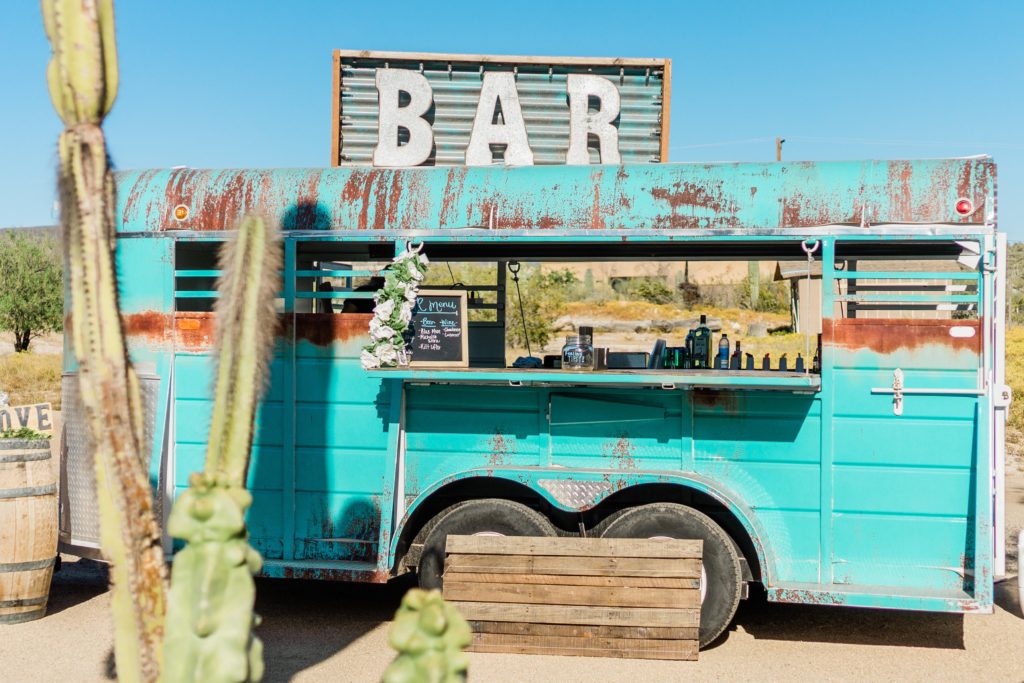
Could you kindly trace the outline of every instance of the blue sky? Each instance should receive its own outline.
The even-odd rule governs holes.
[[[171,2],[116,2],[122,80],[118,100],[106,126],[112,156],[119,169],[184,165],[204,167],[326,166],[330,139],[331,50],[335,48],[513,54],[671,57],[673,64],[670,161],[772,160],[776,134],[786,137],[785,159],[912,158],[992,154],[999,164],[999,225],[1014,240],[1024,240],[1024,134],[1021,127],[1024,111],[1024,3],[1010,2],[757,2],[491,2],[225,2],[178,0]],[[52,224],[54,148],[60,125],[48,99],[43,75],[49,52],[36,1],[7,0],[0,9],[0,226]]]

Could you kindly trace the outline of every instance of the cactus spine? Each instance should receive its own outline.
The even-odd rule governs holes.
[[[276,317],[274,307],[281,263],[280,244],[259,218],[245,218],[235,237],[222,248],[217,317],[218,366],[211,426],[204,472],[191,475],[189,489],[177,500],[167,524],[171,535],[188,543],[174,558],[166,632],[164,682],[173,683],[200,681],[211,683],[257,681],[263,677],[262,644],[253,636],[255,589],[252,574],[260,568],[261,558],[248,542],[243,516],[253,500],[245,488],[256,405],[265,382]]]
[[[59,140],[59,182],[63,231],[69,275],[72,313],[71,334],[73,349],[79,365],[79,385],[95,460],[103,552],[111,564],[112,602],[115,626],[115,657],[119,677],[124,681],[155,681],[159,675],[166,576],[159,530],[153,510],[151,490],[143,458],[141,406],[138,383],[127,358],[119,314],[114,259],[114,188],[101,124],[117,96],[117,67],[112,0],[42,0],[44,25],[54,53],[46,72],[52,103],[66,127]]]
[[[399,654],[386,670],[383,677],[383,683],[460,683],[466,680],[469,660],[463,650],[471,641],[471,632],[467,623],[454,607],[445,602],[438,590],[427,591],[413,588],[406,593],[389,632],[389,643]]]

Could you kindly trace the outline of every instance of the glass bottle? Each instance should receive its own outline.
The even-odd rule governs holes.
[[[579,370],[594,370],[594,352],[591,335],[571,335],[566,337],[566,342],[562,349],[562,369]]]
[[[694,368],[711,368],[713,352],[712,349],[712,335],[711,330],[706,326],[707,316],[703,314],[700,317],[700,325],[692,331],[693,335],[691,354],[691,361]]]
[[[731,356],[729,364],[729,369],[734,370],[738,370],[742,369],[742,365],[743,353],[741,349],[741,340],[737,340],[735,344],[734,350]]]
[[[718,347],[718,353],[715,365],[716,369],[729,370],[729,361],[730,343],[727,335],[722,333]]]

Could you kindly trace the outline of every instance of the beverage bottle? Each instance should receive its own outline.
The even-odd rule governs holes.
[[[734,370],[738,370],[742,369],[743,354],[741,350],[741,341],[737,340],[735,344],[735,347],[730,359],[729,365],[729,369]]]
[[[726,334],[723,334],[720,339],[718,347],[718,353],[716,365],[716,368],[725,370],[729,369],[729,359],[730,343]]]
[[[762,360],[762,370],[765,371],[770,370],[771,368],[770,354],[766,353]]]
[[[691,360],[693,368],[708,368],[712,367],[712,345],[711,332],[706,324],[707,320],[707,316],[702,314],[700,317],[700,325],[692,331],[692,336]]]
[[[751,371],[755,370],[754,363],[754,356],[748,352],[745,359],[746,363],[745,369]]]

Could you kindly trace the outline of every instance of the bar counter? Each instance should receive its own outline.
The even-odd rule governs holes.
[[[819,392],[822,378],[817,374],[804,372],[717,370],[651,370],[647,369],[582,371],[546,369],[492,368],[408,368],[369,369],[368,375],[375,378],[397,379],[416,384],[466,384],[528,386],[626,386],[671,389],[723,389],[793,391],[803,393]]]

